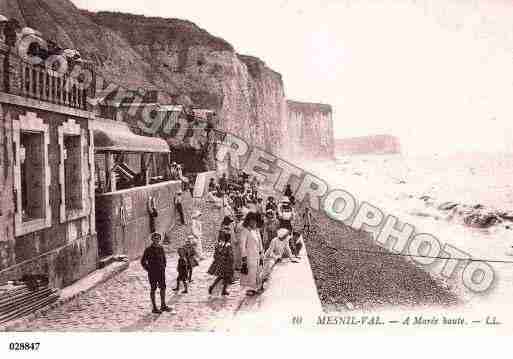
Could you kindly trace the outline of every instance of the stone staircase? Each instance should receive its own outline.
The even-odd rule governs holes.
[[[27,286],[26,284],[14,285],[10,284],[5,286],[0,286],[0,324],[22,317],[35,312],[55,302],[59,298],[60,290],[52,288],[47,285],[43,285]]]

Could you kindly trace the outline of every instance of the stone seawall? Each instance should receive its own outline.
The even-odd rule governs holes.
[[[154,197],[158,215],[155,219],[156,231],[172,238],[171,233],[177,220],[174,202],[175,193],[181,188],[181,182],[177,181],[167,182],[108,193],[96,196],[96,222],[98,237],[98,242],[100,256],[115,255],[127,255],[131,260],[140,257],[149,243],[150,229],[150,218],[148,208],[149,197]]]

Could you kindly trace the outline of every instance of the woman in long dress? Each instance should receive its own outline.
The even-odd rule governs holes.
[[[241,234],[244,229],[243,224],[243,217],[242,213],[237,213],[234,228],[234,234],[232,237],[232,246],[234,261],[234,270],[240,271],[241,267],[241,248],[240,244]]]
[[[275,215],[274,211],[271,209],[267,211],[265,220],[263,237],[264,251],[268,249],[272,239],[276,237],[278,229],[279,229],[279,222]]]
[[[199,258],[199,260],[203,260],[204,259],[202,242],[202,223],[200,219],[201,215],[201,211],[197,210],[193,212],[191,224],[192,234],[194,237],[195,248]]]
[[[230,203],[229,198],[227,194],[223,194],[222,198],[221,199],[221,214],[223,218],[227,216],[233,216],[234,213],[232,208],[230,205]]]
[[[244,228],[241,233],[240,241],[242,262],[241,271],[241,277],[240,282],[241,286],[248,288],[246,293],[250,296],[253,296],[262,290],[262,283],[261,279],[263,264],[263,246],[261,237],[257,225],[257,213],[250,212],[246,216],[245,220],[243,224]]]

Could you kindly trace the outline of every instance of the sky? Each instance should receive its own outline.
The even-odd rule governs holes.
[[[199,1],[147,0],[72,0],[78,7],[93,10],[113,10],[138,14],[186,19],[231,43],[239,53],[257,56],[283,75],[286,95],[289,99],[332,104],[335,138],[387,133],[400,137],[404,151],[410,153],[491,152],[502,151],[513,152],[513,2],[506,0],[293,0],[262,0],[258,1],[234,0]]]

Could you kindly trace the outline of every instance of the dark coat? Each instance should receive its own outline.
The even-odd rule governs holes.
[[[213,263],[211,265],[208,270],[208,273],[215,276],[223,278],[226,282],[230,282],[233,280],[234,268],[234,260],[232,247],[229,240],[227,242],[223,241],[219,241],[217,245],[215,250]],[[230,236],[230,234],[226,233],[224,235]]]
[[[163,247],[159,245],[158,246],[152,245],[146,248],[141,259],[141,264],[145,270],[151,273],[156,273],[165,271],[165,268],[167,263],[165,253]]]
[[[245,202],[242,196],[238,195],[236,195],[233,200],[235,209],[236,208],[240,208],[244,206],[245,204]]]
[[[187,279],[188,275],[188,263],[186,259],[180,257],[177,264],[178,280],[182,280],[183,281]]]
[[[208,186],[209,193],[210,192],[212,192],[216,190],[216,184],[214,182],[210,182]]]
[[[228,188],[227,178],[225,177],[221,177],[219,180],[219,185],[221,190],[226,191]]]
[[[193,268],[197,266],[198,266],[198,262],[196,258],[197,256],[196,250],[195,249],[191,242],[190,244],[184,244],[183,248],[185,252],[185,257],[187,261],[187,264]]]
[[[266,208],[266,213],[269,210],[277,211],[277,207],[276,203],[267,202],[266,205],[265,210]]]

